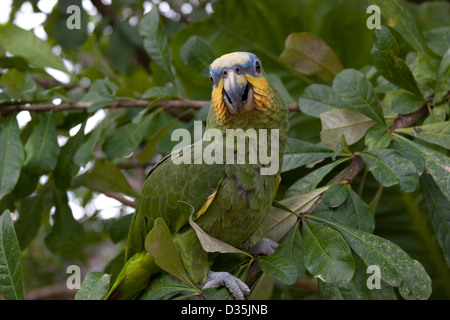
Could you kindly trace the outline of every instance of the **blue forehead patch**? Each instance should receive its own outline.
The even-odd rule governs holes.
[[[238,65],[242,66],[244,69],[248,67],[253,66],[256,59],[260,62],[256,55],[252,53],[246,52],[235,52],[226,54],[218,58],[211,63],[210,67],[210,71],[213,76],[219,76],[223,69],[226,68]]]

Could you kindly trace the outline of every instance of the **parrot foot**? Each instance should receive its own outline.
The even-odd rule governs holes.
[[[271,256],[274,254],[278,246],[278,243],[268,238],[262,238],[259,242],[254,245],[250,247],[248,251],[258,254],[261,254]]]
[[[203,289],[210,288],[227,287],[236,300],[244,300],[244,296],[248,296],[250,294],[250,290],[248,286],[242,281],[236,277],[227,272],[215,272],[208,270],[207,277],[205,285],[204,284]]]

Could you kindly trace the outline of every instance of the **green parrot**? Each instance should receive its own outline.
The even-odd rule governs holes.
[[[169,229],[184,266],[193,282],[206,288],[226,286],[236,299],[244,299],[250,292],[248,286],[238,278],[226,272],[215,272],[209,269],[209,255],[203,248],[190,222],[184,206],[188,202],[194,209],[194,220],[207,234],[235,247],[241,246],[259,227],[269,211],[280,181],[281,164],[287,138],[288,122],[288,108],[281,96],[269,81],[257,56],[246,52],[233,52],[217,58],[210,66],[210,78],[213,88],[211,105],[206,124],[206,129],[223,135],[224,139],[214,139],[225,141],[230,128],[240,132],[253,131],[258,139],[259,144],[252,143],[256,151],[262,150],[262,143],[266,142],[266,148],[276,155],[278,160],[274,171],[266,161],[250,159],[251,146],[243,151],[247,161],[238,161],[238,152],[228,154],[228,148],[216,148],[217,153],[222,155],[222,161],[199,163],[195,144],[178,150],[178,155],[191,155],[191,163],[176,163],[173,152],[164,158],[151,169],[140,193],[129,231],[125,256],[126,263],[104,299],[135,299],[148,285],[155,274],[163,271],[145,248],[146,235],[152,230],[156,219],[163,218]],[[278,245],[269,239],[263,239],[250,250],[262,254],[272,254]],[[204,139],[200,150],[206,152],[213,142]],[[234,139],[230,146],[237,147]],[[252,140],[247,136],[246,142]]]

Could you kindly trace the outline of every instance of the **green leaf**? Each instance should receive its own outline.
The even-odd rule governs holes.
[[[297,280],[297,276],[298,272],[294,264],[288,260],[284,258],[276,256],[261,256],[256,259],[259,266],[263,272],[273,277],[278,280],[284,284],[289,285],[293,284]]]
[[[437,67],[432,57],[424,53],[419,52],[416,57],[411,66],[414,77],[420,89],[423,94],[427,95],[427,93],[434,92],[434,86],[436,81],[437,73]]]
[[[205,300],[235,300],[233,296],[226,287],[222,287],[221,289],[209,288],[202,290],[202,293],[205,298]]]
[[[374,265],[379,267],[381,272],[381,280],[393,287],[399,287],[400,294],[406,299],[427,299],[431,293],[431,280],[424,268],[417,260],[410,258],[408,254],[395,244],[387,240],[367,232],[321,219],[319,220],[331,226],[339,231],[350,246],[363,261],[368,266]]]
[[[434,94],[433,103],[436,105],[440,103],[441,101],[445,103],[445,97],[450,89],[450,49],[448,49],[440,63],[437,72],[436,77],[436,81],[434,87]]]
[[[276,279],[263,273],[258,279],[250,294],[247,299],[248,300],[271,300],[273,296],[274,292],[274,288],[276,283]]]
[[[339,233],[332,229],[308,219],[303,219],[302,234],[304,247],[303,254],[303,262],[307,270],[315,277],[324,282],[334,284],[341,286],[347,284],[353,277],[355,266],[351,251],[347,244]]]
[[[294,103],[296,102],[292,97],[281,79],[277,74],[273,73],[269,73],[267,76],[270,82],[275,88],[286,103],[291,104],[289,103]]]
[[[424,99],[403,89],[401,89],[392,91],[392,97],[391,106],[394,112],[403,115],[412,113],[418,110],[426,103]]]
[[[348,158],[343,158],[333,162],[329,164],[325,165],[303,177],[290,186],[286,192],[286,196],[292,196],[296,194],[302,194],[314,190],[324,177],[328,174],[336,167],[342,163],[348,160]]]
[[[450,202],[445,197],[434,181],[428,174],[424,173],[419,180],[420,182],[421,188],[428,211],[430,215],[432,225],[436,235],[437,240],[443,251],[443,253],[448,265],[450,266]]]
[[[175,279],[166,274],[161,274],[152,279],[147,289],[139,296],[139,300],[158,300],[170,295],[188,291],[197,292],[182,282]]]
[[[45,243],[48,249],[54,254],[64,258],[71,257],[76,257],[83,248],[85,240],[85,232],[82,225],[77,222],[74,218],[71,210],[69,206],[69,203],[66,192],[58,189],[54,187],[53,192],[55,208],[55,212],[52,216],[53,223],[52,228],[45,238]]]
[[[7,69],[12,68],[16,68],[20,70],[26,70],[29,68],[28,63],[24,58],[11,56],[11,57],[4,56],[0,56],[0,67]],[[1,34],[1,29],[0,31],[0,36]],[[1,39],[0,42],[1,44]]]
[[[83,184],[90,189],[95,190],[101,192],[115,192],[124,194],[132,197],[137,198],[137,193],[129,185],[127,180],[121,171],[111,162],[106,159],[101,159],[96,161],[94,167],[85,176],[83,180]]]
[[[172,87],[162,87],[154,86],[156,87],[152,87],[145,91],[145,92],[142,97],[144,99],[154,99],[166,97],[173,97],[177,96],[176,88]]]
[[[441,122],[410,128],[400,128],[395,131],[398,132],[405,133],[418,139],[434,144],[441,146],[447,149],[450,149],[450,125],[448,121],[446,122]]]
[[[332,109],[332,110],[321,113],[320,117],[322,124],[322,130],[320,134],[321,141],[328,146],[336,146],[343,135],[344,135],[348,145],[352,145],[361,139],[365,134],[368,129],[374,125],[374,121],[357,111],[350,109]]]
[[[377,5],[380,7],[381,14],[386,21],[389,26],[399,32],[408,43],[418,52],[425,52],[425,47],[422,36],[417,26],[411,13],[407,10],[402,1],[396,0],[370,0],[369,3]]]
[[[423,125],[426,125],[441,122],[446,120],[446,117],[447,113],[450,113],[450,106],[445,104],[441,104],[443,105],[435,106],[428,115],[423,122]]]
[[[24,74],[18,70],[14,68],[10,69],[1,75],[1,82],[2,86],[8,90],[9,94],[13,97],[18,97],[22,87],[24,86],[26,82],[26,78]]]
[[[334,108],[340,108],[345,107],[345,104],[341,101],[337,97],[330,86],[319,84],[312,84],[307,87],[303,92],[298,102],[299,107],[302,112],[312,117],[319,118],[320,114],[323,112],[331,110]]]
[[[11,114],[7,119],[0,131],[0,198],[11,191],[12,191],[18,180],[20,175],[22,165],[25,157],[22,143],[20,137],[20,132],[15,114]]]
[[[402,192],[412,192],[418,187],[418,175],[413,163],[409,159],[405,158],[397,151],[390,149],[383,149],[381,150],[376,150],[358,153],[366,164],[368,170],[372,173],[379,183],[386,187],[392,186],[398,183]]]
[[[170,55],[167,37],[163,26],[160,20],[159,11],[157,6],[154,6],[151,11],[144,15],[138,25],[139,33],[143,40],[144,48],[153,60],[164,72],[172,83],[176,85],[173,73],[171,68]]]
[[[47,34],[50,34],[65,50],[73,50],[85,43],[88,38],[87,28],[88,20],[88,16],[84,9],[80,0],[65,0],[61,1],[58,1],[58,8],[52,12],[52,17],[54,19],[54,25],[49,31],[46,27]],[[76,16],[79,20],[80,24],[79,28],[68,29],[67,25],[68,19],[73,18],[73,11],[67,9],[72,5],[76,5],[79,9],[80,15]],[[121,20],[116,22],[122,22]]]
[[[79,167],[74,161],[74,156],[82,144],[83,143],[85,122],[83,124],[77,133],[68,140],[65,145],[61,148],[57,164],[53,172],[55,185],[57,187],[60,189],[66,189],[70,186],[72,178],[78,171]]]
[[[5,92],[7,91],[2,91],[4,92],[0,92],[0,107],[5,104],[11,104],[9,103],[13,102],[13,98],[11,97],[10,96],[10,95]]]
[[[137,158],[140,163],[144,163],[145,161],[149,160],[154,156],[157,151],[157,146],[159,142],[163,139],[168,136],[168,132],[173,126],[177,122],[177,118],[173,118],[164,125],[164,126],[155,130],[156,131],[151,137],[147,139],[147,141],[142,151],[137,157]],[[163,151],[159,150],[161,153],[165,153]]]
[[[428,147],[417,143],[394,133],[394,138],[397,143],[393,146],[414,163],[418,172],[423,172],[425,167],[427,169],[445,196],[450,200],[450,159],[445,155]]]
[[[330,157],[332,154],[332,150],[326,147],[319,145],[309,143],[298,139],[288,138],[285,152],[283,158],[282,173],[302,166],[308,164]]]
[[[368,149],[371,150],[376,150],[383,149],[388,147],[392,140],[392,137],[386,129],[386,128],[382,127],[378,125],[375,125],[368,130],[365,136],[365,143]]]
[[[381,28],[376,30],[375,31],[376,38],[374,44],[371,54],[374,60],[374,63],[377,69],[382,75],[386,79],[393,84],[408,91],[419,98],[422,97],[419,89],[412,73],[407,64],[398,56],[400,49],[395,39],[390,32],[388,28],[381,26]]]
[[[380,284],[380,288],[368,289],[367,282],[368,278],[371,274],[367,271],[367,267],[364,263],[358,256],[354,256],[355,262],[356,264],[355,273],[351,281],[346,285],[340,287],[327,283],[319,282],[319,287],[321,299],[330,300],[396,300],[397,298],[392,287],[389,286],[382,282]]]
[[[192,68],[200,73],[205,77],[209,78],[209,67],[211,63],[216,57],[210,45],[207,41],[202,38],[198,36],[191,36],[181,48],[180,55],[186,65]]]
[[[192,213],[189,217],[189,222],[192,227],[196,233],[197,237],[199,240],[203,248],[207,252],[233,253],[238,253],[246,255],[252,258],[251,255],[232,246],[222,241],[207,234],[198,224],[194,222],[192,218]]]
[[[355,110],[365,115],[385,127],[386,126],[382,109],[375,92],[369,80],[359,71],[352,69],[346,69],[338,74],[334,80],[332,87],[339,99],[346,103],[347,107]]]
[[[103,107],[115,101],[115,96],[118,89],[118,86],[107,78],[103,79],[99,79],[94,82],[90,87],[88,92],[80,99],[80,102],[89,102],[92,104],[88,108],[88,112],[94,112]]]
[[[113,242],[113,243],[117,243],[122,240],[126,239],[129,231],[133,215],[134,214],[127,214],[127,215],[120,217],[116,219],[112,219],[108,221],[107,229],[108,229],[110,237]]]
[[[299,222],[297,222],[286,235],[281,242],[273,255],[275,256],[287,259],[293,264],[294,264],[297,270],[297,274],[296,279],[302,277],[306,270],[303,264],[303,244],[299,226]]]
[[[368,232],[373,232],[375,225],[374,217],[368,204],[348,185],[344,185],[347,193],[347,196],[344,202],[336,208],[329,208],[324,201],[323,203],[319,203],[314,209],[311,214],[332,221]],[[325,201],[325,194],[324,199]]]
[[[316,74],[323,79],[327,81],[332,81],[333,79],[343,68],[342,64],[337,56],[331,48],[322,40],[314,34],[306,32],[299,33],[293,33],[288,36],[285,43],[285,49],[280,56],[280,60],[289,65],[301,73],[308,75]]]
[[[60,150],[57,139],[57,135],[53,112],[48,112],[47,114],[39,115],[41,114],[36,115],[37,123],[32,133],[24,147],[26,155],[24,166],[24,169],[29,170],[38,175],[50,172],[56,167]]]
[[[19,219],[15,223],[15,227],[19,243],[21,248],[25,249],[28,245],[37,235],[41,225],[41,222],[44,211],[44,202],[46,195],[48,192],[47,188],[43,187],[38,191],[37,195],[23,199],[20,205],[18,210],[19,214]]]
[[[155,263],[162,269],[176,277],[194,288],[196,287],[190,280],[185,270],[179,254],[173,241],[173,239],[169,229],[163,218],[157,218],[152,229],[148,234],[145,240],[145,248],[155,259]]]
[[[14,195],[15,200],[24,199],[24,198],[29,196],[34,192],[36,191],[38,183],[39,183],[40,176],[34,174],[26,171],[22,170],[20,174],[20,176],[13,190],[10,194]]]
[[[118,20],[115,21],[113,31],[110,39],[108,48],[107,53],[110,58],[112,63],[117,70],[121,72],[125,73],[129,70],[130,66],[131,59],[133,59],[136,53],[136,50],[128,37],[126,33],[129,28],[135,29],[125,20]],[[138,46],[142,48],[142,44]]]
[[[36,36],[32,30],[24,30],[12,24],[8,24],[1,28],[1,42],[5,50],[6,50],[15,56],[20,56],[26,59],[30,63],[43,68],[48,67],[65,72],[68,72],[61,59],[52,52],[50,45]]]
[[[442,27],[430,30],[424,31],[423,33],[427,41],[427,46],[437,54],[442,57],[444,56],[450,46],[450,26],[442,26]]]
[[[93,154],[96,145],[102,133],[107,122],[109,117],[107,116],[90,134],[88,138],[80,147],[76,152],[73,160],[75,164],[81,167],[85,167],[91,158]]]
[[[277,242],[288,232],[297,221],[298,216],[286,210],[272,206],[262,224],[259,231],[260,237],[265,237]],[[327,187],[319,188],[308,193],[300,194],[282,200],[279,202],[297,214],[308,211],[307,210],[311,207],[324,191],[328,189],[328,185]]]
[[[154,118],[157,112],[153,112],[142,117],[140,121],[129,123],[115,130],[105,141],[102,146],[102,149],[106,154],[109,160],[115,159],[129,154],[135,150],[150,131],[155,124]]]
[[[343,133],[334,147],[333,153],[332,157],[331,157],[333,161],[335,161],[337,156],[341,153],[347,154],[348,155],[352,155],[352,153],[347,142],[344,134]]]
[[[35,81],[31,78],[30,74],[26,74],[26,81],[21,87],[19,90],[18,95],[21,96],[27,93],[32,93],[36,91],[37,90],[37,86]],[[24,97],[27,98],[27,96]]]
[[[341,205],[347,198],[348,194],[348,189],[346,184],[342,183],[332,184],[324,193],[323,196],[323,200],[326,205],[331,208],[337,207]]]
[[[22,273],[21,254],[19,245],[11,217],[11,214],[9,210],[5,210],[0,216],[0,293],[8,300],[23,300],[24,298]]]
[[[111,278],[110,274],[105,274],[102,272],[89,272],[84,279],[80,289],[77,292],[75,296],[75,300],[101,300],[108,290]]]

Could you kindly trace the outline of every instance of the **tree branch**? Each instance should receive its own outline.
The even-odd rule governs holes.
[[[5,116],[15,111],[45,112],[50,111],[57,112],[69,110],[86,110],[93,104],[90,102],[68,102],[57,105],[53,104],[27,104],[13,105],[2,107],[0,107],[0,115]],[[181,98],[182,99],[159,101],[161,102],[156,103],[155,108],[172,109],[200,109],[210,104],[210,101],[192,100]],[[144,108],[150,105],[152,101],[141,99],[134,100],[119,100],[106,105],[101,108]],[[299,111],[298,104],[288,104],[289,111],[294,112]]]
[[[136,200],[130,200],[123,196],[122,194],[118,193],[105,191],[103,194],[120,202],[125,205],[130,207],[135,208],[137,203]]]
[[[398,116],[395,121],[393,125],[390,128],[390,132],[392,132],[399,128],[404,128],[409,127],[416,123],[421,119],[427,114],[428,114],[429,108],[428,110],[429,104],[427,103],[422,106],[422,108],[411,114],[403,116]]]
[[[27,104],[7,106],[0,108],[0,114],[7,115],[15,111],[20,111],[41,112],[52,111],[56,112],[70,110],[86,110],[93,104],[90,102],[68,102],[57,105],[51,104]],[[182,99],[173,100],[161,101],[156,104],[154,108],[162,108],[166,109],[173,108],[188,108],[199,109],[209,104],[209,101],[201,101]],[[135,100],[120,100],[106,105],[102,108],[144,108],[150,105],[152,102],[148,100],[139,99]]]

